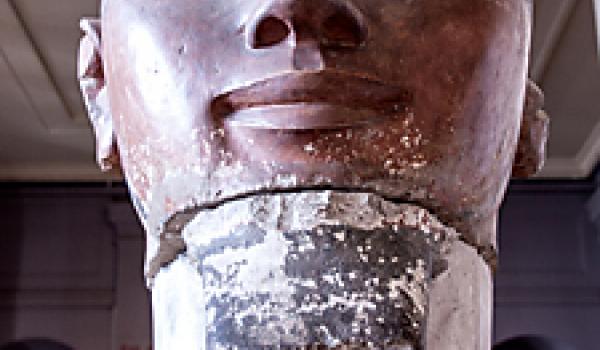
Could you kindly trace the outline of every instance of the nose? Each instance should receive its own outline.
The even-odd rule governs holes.
[[[347,0],[274,0],[258,16],[254,24],[250,27],[253,33],[249,36],[252,48],[260,50],[268,50],[290,40],[294,43],[294,65],[296,69],[319,69],[323,64],[323,50],[351,50],[363,46],[367,38],[367,29],[364,18],[361,12]]]

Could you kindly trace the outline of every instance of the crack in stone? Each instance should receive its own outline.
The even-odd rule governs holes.
[[[350,194],[360,194],[373,195],[391,203],[413,205],[421,208],[431,213],[435,213],[435,210],[424,205],[419,200],[409,200],[396,197],[392,197],[381,194],[371,190],[347,188],[339,188],[332,186],[315,186],[317,187],[275,189],[244,193],[234,196],[224,198],[217,202],[201,205],[191,207],[181,210],[174,214],[164,223],[162,232],[160,235],[160,241],[158,253],[149,262],[146,274],[149,286],[154,278],[161,268],[166,266],[170,263],[175,260],[178,255],[186,251],[186,245],[181,236],[181,232],[189,222],[193,220],[196,215],[204,211],[210,210],[214,210],[227,204],[260,196],[272,196],[290,194],[315,193],[327,191]],[[492,246],[483,246],[478,244],[464,235],[459,233],[459,239],[466,244],[476,249],[479,255],[494,272],[497,265],[497,255],[496,248]]]

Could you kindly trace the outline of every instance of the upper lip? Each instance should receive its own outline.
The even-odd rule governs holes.
[[[345,73],[333,71],[324,71],[311,73],[296,73],[281,75],[254,82],[246,86],[229,91],[219,95],[211,103],[211,114],[218,119],[225,119],[240,110],[256,107],[301,104],[322,104],[337,105],[355,109],[368,109],[387,114],[396,114],[404,111],[413,104],[414,97],[412,91],[408,88],[356,73]]]

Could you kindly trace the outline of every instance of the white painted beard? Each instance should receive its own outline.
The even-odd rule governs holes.
[[[156,350],[185,349],[204,350],[225,349],[322,348],[428,350],[487,350],[479,335],[466,342],[462,334],[487,332],[482,326],[481,313],[488,303],[491,286],[489,271],[475,250],[460,242],[456,232],[442,224],[426,210],[410,204],[396,204],[372,194],[329,191],[309,191],[298,193],[259,195],[226,203],[215,209],[199,212],[181,232],[187,251],[157,274],[153,290]]]

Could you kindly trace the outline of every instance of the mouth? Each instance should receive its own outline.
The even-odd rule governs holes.
[[[322,72],[286,74],[253,83],[247,86],[229,91],[219,95],[211,103],[211,113],[217,124],[229,127],[241,127],[257,129],[286,130],[309,130],[363,127],[392,117],[405,115],[413,104],[414,96],[410,89],[361,75],[329,71]]]

